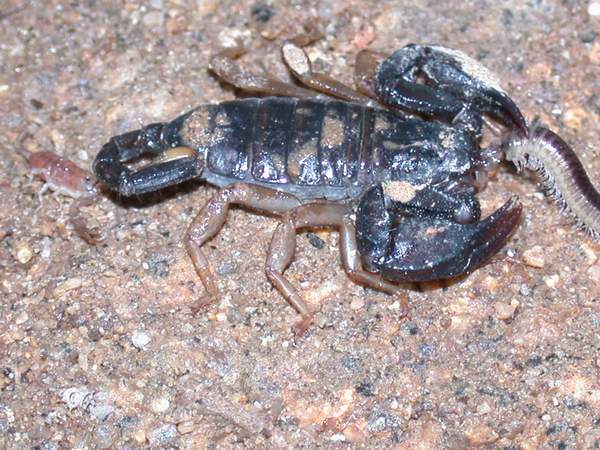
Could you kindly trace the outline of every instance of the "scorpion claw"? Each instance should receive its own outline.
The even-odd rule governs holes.
[[[461,52],[440,46],[411,44],[397,51],[381,63],[376,75],[376,92],[384,103],[419,113],[430,115],[464,125],[476,133],[480,133],[481,123],[480,113],[487,113],[509,127],[515,128],[524,135],[527,131],[527,124],[520,110],[505,92],[496,76],[480,63]],[[419,81],[424,78],[425,83]]]
[[[398,227],[391,232],[391,244],[381,261],[378,268],[384,278],[399,282],[415,282],[437,280],[461,275],[478,267],[489,257],[496,253],[520,223],[522,207],[515,196],[494,213],[482,221],[470,224],[461,224],[438,218],[403,218]]]

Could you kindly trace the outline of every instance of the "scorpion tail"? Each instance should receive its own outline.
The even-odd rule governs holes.
[[[163,142],[163,124],[153,124],[139,130],[133,131],[114,137],[102,147],[93,164],[93,172],[106,186],[124,196],[136,195],[158,190],[181,182],[199,176],[203,168],[195,150],[188,147],[173,147]]]

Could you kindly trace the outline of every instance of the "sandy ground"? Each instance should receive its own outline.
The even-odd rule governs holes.
[[[496,260],[460,281],[410,292],[411,317],[400,320],[397,301],[351,283],[340,268],[336,233],[317,232],[325,244],[320,250],[303,233],[298,237],[297,259],[287,273],[317,313],[316,322],[302,339],[294,341],[291,329],[299,317],[271,287],[263,272],[265,249],[277,221],[235,209],[223,231],[207,246],[223,295],[220,304],[195,315],[189,307],[204,293],[180,241],[190,220],[215,189],[194,183],[128,204],[107,196],[81,213],[107,237],[100,245],[89,245],[75,233],[67,215],[73,199],[41,192],[43,185],[13,145],[22,130],[31,133],[21,146],[31,152],[49,150],[88,168],[99,148],[109,137],[154,121],[168,120],[198,104],[234,99],[235,92],[207,72],[209,55],[238,40],[251,51],[241,59],[247,65],[287,78],[278,50],[282,40],[317,22],[327,36],[307,49],[316,67],[350,83],[355,54],[364,47],[390,52],[409,42],[438,43],[465,51],[493,70],[530,120],[537,117],[573,144],[594,181],[600,179],[600,6],[583,1],[479,1],[452,2],[340,0],[263,2],[180,0],[78,2],[7,0],[0,2],[0,348],[0,448],[400,448],[582,449],[600,447],[600,246],[575,229],[541,193],[533,177],[519,176],[507,164],[481,198],[486,211],[496,208],[512,194],[519,194],[525,209],[523,224]]]

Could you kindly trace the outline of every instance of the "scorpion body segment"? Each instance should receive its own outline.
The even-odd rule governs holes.
[[[460,52],[438,46],[408,45],[386,58],[375,52],[362,52],[357,58],[356,77],[359,93],[324,74],[314,72],[305,51],[289,41],[283,46],[283,59],[297,80],[316,92],[266,76],[252,74],[227,56],[219,55],[210,62],[213,72],[240,89],[267,96],[200,106],[168,123],[157,123],[112,138],[101,148],[92,169],[105,186],[126,196],[150,192],[191,179],[201,179],[219,188],[187,230],[186,248],[209,297],[202,304],[214,301],[218,293],[210,263],[202,248],[224,225],[230,205],[238,205],[281,217],[268,250],[265,271],[272,284],[302,316],[301,332],[311,320],[312,313],[283,273],[294,257],[295,235],[300,229],[327,226],[340,230],[341,262],[350,279],[393,295],[401,295],[399,284],[454,277],[474,270],[501,248],[520,223],[522,205],[513,197],[483,221],[476,193],[486,184],[487,172],[507,152],[508,159],[546,174],[546,185],[577,215],[586,214],[585,225],[598,231],[600,199],[570,147],[550,131],[531,131],[519,109],[486,68]],[[480,148],[485,115],[506,128],[509,144]],[[401,301],[405,312],[406,296]]]

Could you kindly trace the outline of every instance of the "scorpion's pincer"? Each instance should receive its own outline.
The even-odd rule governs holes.
[[[457,124],[462,124],[476,134],[481,131],[481,113],[486,113],[499,120],[512,130],[516,130],[523,135],[527,135],[527,123],[520,110],[502,87],[498,78],[479,62],[459,51],[436,45],[423,45],[411,44],[395,52],[381,64],[377,73],[376,88],[381,99],[391,106],[441,118]],[[426,83],[422,83],[420,79],[425,79]]]
[[[470,223],[460,223],[452,219],[424,214],[417,214],[410,216],[395,214],[393,208],[380,187],[375,187],[366,193],[361,200],[359,212],[363,217],[357,221],[357,232],[359,237],[369,235],[370,239],[364,240],[358,239],[363,265],[370,270],[378,272],[386,279],[397,282],[420,282],[455,277],[471,271],[479,267],[490,257],[499,251],[521,222],[522,206],[514,196],[499,209],[482,221]]]

